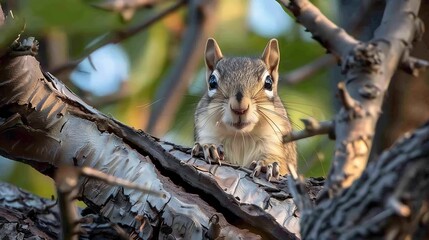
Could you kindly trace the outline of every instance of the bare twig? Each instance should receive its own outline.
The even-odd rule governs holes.
[[[288,169],[290,173],[287,178],[288,180],[288,187],[293,197],[294,201],[302,215],[309,214],[313,208],[313,204],[309,196],[302,176],[298,175],[298,174],[295,168],[292,164],[288,164]]]
[[[333,138],[334,122],[332,121],[319,122],[312,118],[308,118],[310,119],[301,119],[301,120],[304,124],[304,130],[298,131],[294,131],[288,134],[283,136],[283,141],[284,143],[293,141],[318,135],[329,134],[331,138]]]
[[[117,12],[121,14],[123,20],[128,21],[133,17],[136,10],[140,8],[146,7],[148,8],[153,6],[159,0],[107,0],[103,0],[103,1],[91,3],[90,4],[95,7],[104,10]]]
[[[338,85],[338,94],[340,99],[343,106],[346,110],[350,110],[361,111],[359,108],[359,103],[354,100],[350,95],[347,90],[344,82],[339,82]]]
[[[85,49],[77,59],[67,63],[63,65],[50,70],[51,73],[55,75],[59,74],[64,71],[72,69],[79,63],[83,60],[83,58],[89,55],[96,50],[108,44],[113,43],[118,43],[136,34],[150,26],[155,23],[159,20],[183,6],[187,2],[184,0],[179,0],[170,6],[156,14],[150,17],[140,24],[136,26],[131,27],[125,30],[115,31],[105,35],[99,40]]]
[[[80,228],[79,219],[75,202],[79,191],[79,187],[78,182],[80,177],[83,176],[105,182],[110,185],[120,186],[125,188],[137,190],[143,193],[160,197],[165,198],[166,196],[157,191],[152,190],[129,181],[109,175],[97,170],[87,167],[78,168],[65,165],[58,168],[55,177],[59,202],[59,208],[60,208],[63,239],[68,240],[78,240],[78,235],[82,230]],[[117,234],[121,234],[120,230]]]
[[[76,203],[75,205],[78,192],[78,188],[79,172],[73,167],[67,166],[63,166],[58,169],[55,176],[58,198],[58,202],[60,211],[62,232],[62,239],[67,240],[77,240],[79,236],[80,229],[79,218],[77,211]]]
[[[429,63],[427,60],[421,59],[416,58],[411,56],[407,56],[407,57],[403,59],[400,66],[404,71],[410,74],[415,77],[419,77],[418,76],[420,72],[425,70],[429,67]]]
[[[324,56],[320,57],[313,61],[301,67],[296,69],[291,72],[286,74],[281,78],[281,82],[288,84],[294,84],[298,83],[307,78],[313,75],[318,72],[318,71],[335,63],[336,62],[335,58],[331,55],[322,55]]]
[[[151,6],[156,2],[158,2],[158,0],[110,0],[102,0],[104,1],[89,3],[93,6],[104,10],[111,11],[119,12],[122,11],[129,9],[135,9],[147,6]]]
[[[152,195],[160,197],[165,198],[166,196],[157,191],[154,191],[148,188],[120,178],[115,177],[111,175],[106,174],[100,171],[87,167],[82,167],[80,170],[80,174],[84,176],[105,182],[107,184],[112,185],[121,186],[125,188],[137,190],[142,192],[146,194]]]

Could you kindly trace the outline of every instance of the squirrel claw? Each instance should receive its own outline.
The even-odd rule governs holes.
[[[202,148],[200,144],[197,142],[196,141],[191,151],[191,157],[193,157],[198,156],[201,152]]]
[[[219,157],[219,164],[220,166],[220,161],[223,161],[224,159],[224,154],[225,156],[224,152],[224,148],[222,144],[218,146],[217,145],[217,150]]]
[[[195,144],[192,150],[192,154],[193,154],[202,150],[202,151],[204,155],[204,159],[210,164],[212,164],[212,161],[221,165],[221,161],[223,161],[224,157],[223,145],[216,146],[215,144],[203,144],[195,143]]]
[[[271,182],[271,181],[273,177],[273,163],[272,165],[271,163],[267,165],[266,177],[267,181]]]
[[[271,165],[273,165],[272,172],[272,177],[277,180],[278,180],[278,179],[280,175],[280,166],[278,162],[275,162]]]
[[[260,174],[262,170],[263,165],[263,161],[259,160],[260,161],[256,161],[255,165],[252,161],[252,163],[254,166],[254,167],[253,171],[251,175],[252,179],[254,177],[258,177]]]
[[[277,181],[279,177],[279,175],[280,167],[278,162],[274,162],[267,165],[266,178],[269,182]]]
[[[250,170],[254,170],[257,165],[257,161],[253,160],[255,161],[252,161],[249,167]]]
[[[254,161],[250,164],[249,168],[254,170],[253,171],[250,177],[257,177],[259,176],[261,172],[265,172],[265,178],[270,182],[278,180],[279,174],[279,164],[278,162],[274,162],[267,165],[265,165],[265,161],[263,160],[257,160],[259,161]]]

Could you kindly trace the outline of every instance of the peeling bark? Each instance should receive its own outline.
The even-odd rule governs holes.
[[[221,236],[230,236],[250,238],[258,238],[258,234],[273,239],[293,239],[299,237],[299,223],[295,206],[288,192],[281,190],[285,183],[276,186],[264,180],[252,181],[245,170],[236,170],[231,166],[210,165],[200,159],[190,159],[189,149],[162,142],[142,132],[138,132],[103,114],[83,102],[73,94],[60,82],[48,73],[42,74],[37,61],[31,56],[12,57],[8,55],[1,59],[0,76],[2,80],[0,84],[0,152],[5,156],[29,164],[50,177],[60,165],[88,166],[151,188],[167,195],[166,199],[146,195],[136,190],[128,190],[84,178],[80,182],[80,198],[114,223],[121,223],[139,229],[143,223],[136,220],[136,216],[142,216],[146,224],[140,234],[144,237],[170,235],[198,239],[203,237],[208,229],[209,219],[215,214],[219,216],[221,228]],[[208,194],[205,200],[196,195],[190,195],[170,180],[179,178],[190,186]],[[252,231],[239,229],[226,221],[224,214],[239,218],[240,226]],[[220,212],[209,205],[214,205],[213,198],[226,211]],[[159,170],[168,172],[161,174]]]

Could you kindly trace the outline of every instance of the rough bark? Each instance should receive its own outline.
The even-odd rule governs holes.
[[[54,201],[40,198],[31,194],[25,192],[13,186],[4,183],[0,183],[0,211],[0,239],[29,239],[32,237],[37,236],[44,239],[57,239],[60,233],[59,212]]]
[[[375,161],[370,163],[362,175],[352,186],[341,193],[338,197],[322,202],[314,208],[305,210],[306,214],[301,215],[302,226],[301,235],[303,239],[427,239],[429,235],[429,144],[429,122],[423,127],[399,140],[390,150],[385,152]]]
[[[373,148],[372,152],[376,155],[380,154],[383,150],[391,146],[399,136],[414,129],[422,124],[429,119],[429,111],[422,111],[422,109],[429,109],[429,86],[428,82],[429,76],[429,72],[420,72],[417,77],[398,70],[393,78],[383,107],[383,112],[377,125],[375,142],[376,144]],[[423,36],[423,41],[417,42],[413,44],[413,48],[411,52],[411,56],[424,59],[429,59],[429,50],[428,46],[429,40],[429,33],[425,32]],[[429,26],[429,1],[422,1],[419,17],[421,18],[425,26]]]
[[[423,26],[418,17],[420,1],[409,1],[393,0],[387,1],[382,21],[372,39],[367,42],[357,42],[328,20],[308,1],[296,0],[291,2],[281,1],[326,49],[339,57],[345,80],[338,85],[342,107],[335,118],[336,153],[323,193],[319,198],[319,203],[315,208],[308,204],[304,193],[298,192],[294,196],[302,210],[301,233],[304,239],[354,239],[383,238],[394,239],[427,237],[427,217],[421,217],[426,215],[428,202],[427,177],[428,165],[427,140],[429,135],[425,126],[403,144],[399,143],[367,167],[367,163],[374,135],[375,126],[381,112],[381,105],[393,74],[407,59],[412,43],[420,38],[423,32]],[[299,179],[297,181],[295,190],[299,190]],[[397,223],[409,223],[404,227]]]
[[[59,239],[61,235],[60,216],[57,201],[50,199],[41,198],[9,184],[4,183],[0,183],[0,215],[0,239],[40,239],[51,240]],[[82,218],[80,221],[81,232],[80,239],[106,239],[108,240],[123,239],[116,229],[114,225],[100,215],[96,214],[89,209],[85,209],[81,212]]]
[[[321,198],[332,197],[351,185],[355,180],[359,178],[366,166],[373,140],[375,127],[380,114],[383,100],[391,79],[403,56],[409,49],[413,41],[424,31],[418,16],[420,1],[411,1],[393,0],[387,1],[382,21],[374,35],[374,38],[367,42],[359,42],[329,20],[313,5],[308,0],[295,0],[290,2],[282,1],[285,6],[294,14],[298,21],[312,33],[314,38],[340,59],[343,73],[345,77],[344,84],[339,85],[339,94],[343,105],[335,118],[336,151],[332,166]]]
[[[167,195],[165,199],[145,195],[140,192],[107,185],[94,180],[82,179],[80,183],[80,198],[114,223],[121,223],[139,229],[142,224],[134,218],[142,215],[147,223],[141,233],[143,237],[154,236],[164,236],[162,230],[168,227],[168,234],[197,239],[203,237],[208,228],[209,217],[216,215],[220,216],[221,236],[242,236],[248,238],[257,238],[257,234],[274,239],[295,238],[299,235],[299,224],[295,206],[288,192],[284,181],[278,187],[264,180],[253,182],[245,170],[237,170],[230,166],[210,165],[199,159],[190,159],[189,149],[162,142],[142,132],[138,132],[103,114],[83,102],[73,94],[60,82],[48,73],[42,73],[35,57],[26,55],[13,57],[10,53],[1,59],[0,80],[0,153],[6,157],[27,163],[50,177],[60,165],[88,166],[151,188]],[[188,193],[170,181],[179,178],[182,185],[189,186],[207,194],[202,197]],[[224,216],[238,218],[240,227],[250,229],[253,233],[238,228],[228,223]],[[221,212],[211,207],[216,201],[225,212]],[[21,46],[16,49],[34,49],[35,45]],[[25,54],[18,51],[12,55],[20,55]]]

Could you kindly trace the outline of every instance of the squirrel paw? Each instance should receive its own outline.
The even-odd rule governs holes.
[[[251,177],[257,177],[259,176],[261,172],[265,172],[265,176],[267,180],[271,182],[271,181],[278,180],[279,174],[279,164],[278,162],[274,162],[267,165],[266,166],[265,160],[259,160],[257,161],[253,161],[250,166],[250,167],[253,171],[251,175]]]
[[[224,154],[223,145],[216,146],[215,144],[202,144],[202,145],[199,143],[197,141],[192,149],[191,155],[194,156],[198,156],[201,152],[204,154],[204,158],[210,165],[213,162],[219,163],[220,166],[222,161],[224,160]]]

